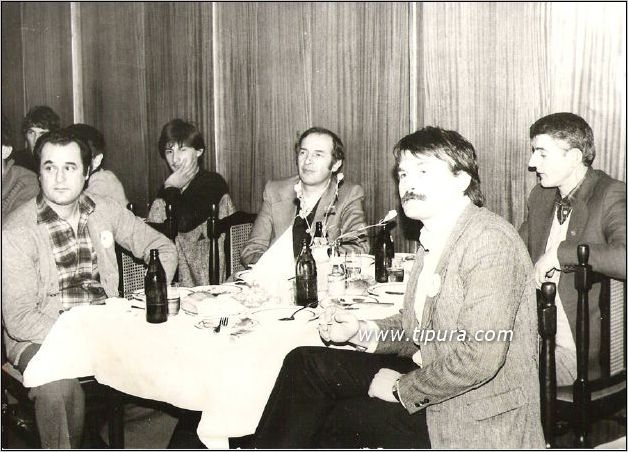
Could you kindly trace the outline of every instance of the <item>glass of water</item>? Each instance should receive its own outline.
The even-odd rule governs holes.
[[[345,263],[346,279],[351,280],[360,279],[361,271],[362,268],[361,263],[361,257],[357,252],[351,251],[346,253],[345,258]]]

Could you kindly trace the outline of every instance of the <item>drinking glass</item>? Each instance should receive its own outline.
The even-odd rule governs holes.
[[[388,278],[388,282],[403,282],[404,278],[404,274],[403,259],[401,258],[393,258],[391,262],[391,266],[387,268]]]
[[[167,289],[168,313],[168,317],[174,316],[178,314],[180,309],[180,298],[179,283],[173,282]]]
[[[358,253],[354,252],[348,252],[345,256],[345,268],[347,280],[351,280],[360,279],[361,271],[361,257]]]

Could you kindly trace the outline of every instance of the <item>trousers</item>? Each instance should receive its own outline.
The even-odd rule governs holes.
[[[75,448],[81,448],[85,415],[85,395],[78,379],[65,379],[34,387],[29,392],[29,398],[34,402],[36,422],[42,448],[62,449]],[[23,373],[28,363],[36,353],[39,348],[39,344],[32,344],[23,351],[17,366],[18,370]]]
[[[411,359],[390,355],[376,355],[348,350],[328,349],[321,347],[300,347],[287,354],[254,436],[254,447],[261,448],[430,448],[430,443],[424,411],[410,415],[400,403],[392,403],[368,396],[368,389],[375,374],[382,368],[389,368],[404,374],[417,367]]]

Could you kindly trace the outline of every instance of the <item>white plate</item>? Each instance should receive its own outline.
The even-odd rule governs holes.
[[[321,301],[321,307],[325,308],[329,306],[339,306],[344,308],[351,307],[355,308],[362,307],[369,305],[377,305],[381,303],[376,298],[369,296],[355,295],[344,295],[342,296],[333,298],[329,297]],[[353,306],[357,304],[358,306]]]
[[[229,299],[224,299],[224,302],[217,298],[213,300],[206,299],[206,300],[199,302],[190,301],[188,298],[181,301],[181,310],[185,313],[191,315],[198,316],[202,318],[209,318],[227,316],[233,316],[238,315],[246,309],[234,300],[229,297]]]
[[[233,294],[241,292],[242,288],[232,283],[226,283],[221,285],[217,285],[197,286],[190,289],[190,292],[206,292],[215,296],[226,294]]]
[[[395,253],[395,258],[399,258],[403,260],[404,262],[407,261],[414,261],[415,259],[415,254],[411,253]]]
[[[299,309],[299,306],[294,306],[282,306],[270,307],[256,310],[251,312],[251,317],[259,323],[280,322],[279,319],[291,316],[294,313]],[[307,308],[297,312],[293,321],[285,321],[285,323],[293,323],[297,322],[304,323],[315,319],[318,317],[317,313],[309,308]]]
[[[405,293],[406,288],[406,284],[399,282],[391,282],[387,283],[382,283],[372,286],[367,289],[368,293],[375,296],[386,297],[402,297]]]
[[[132,298],[143,303],[147,302],[146,301],[145,293],[144,289],[138,289],[132,293]],[[193,291],[191,289],[179,287],[179,295],[180,299],[182,299],[187,296]]]

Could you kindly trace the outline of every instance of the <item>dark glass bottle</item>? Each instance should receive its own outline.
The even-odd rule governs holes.
[[[375,275],[376,281],[381,283],[388,281],[388,274],[387,270],[391,265],[395,253],[394,248],[394,244],[390,235],[389,224],[386,224],[380,231],[377,236],[375,244]]]
[[[295,276],[296,274],[296,301],[297,305],[304,306],[309,305],[314,308],[318,303],[317,288],[317,273],[316,264],[311,252],[307,237],[304,237],[302,250],[296,261]]]
[[[147,322],[152,323],[161,323],[167,320],[168,307],[167,292],[167,282],[165,272],[160,262],[158,249],[150,249],[150,258],[145,279],[146,315]]]
[[[169,238],[174,241],[176,237],[178,232],[177,227],[177,223],[175,211],[175,208],[173,204],[168,202],[165,207],[166,214],[165,229],[165,235]]]

